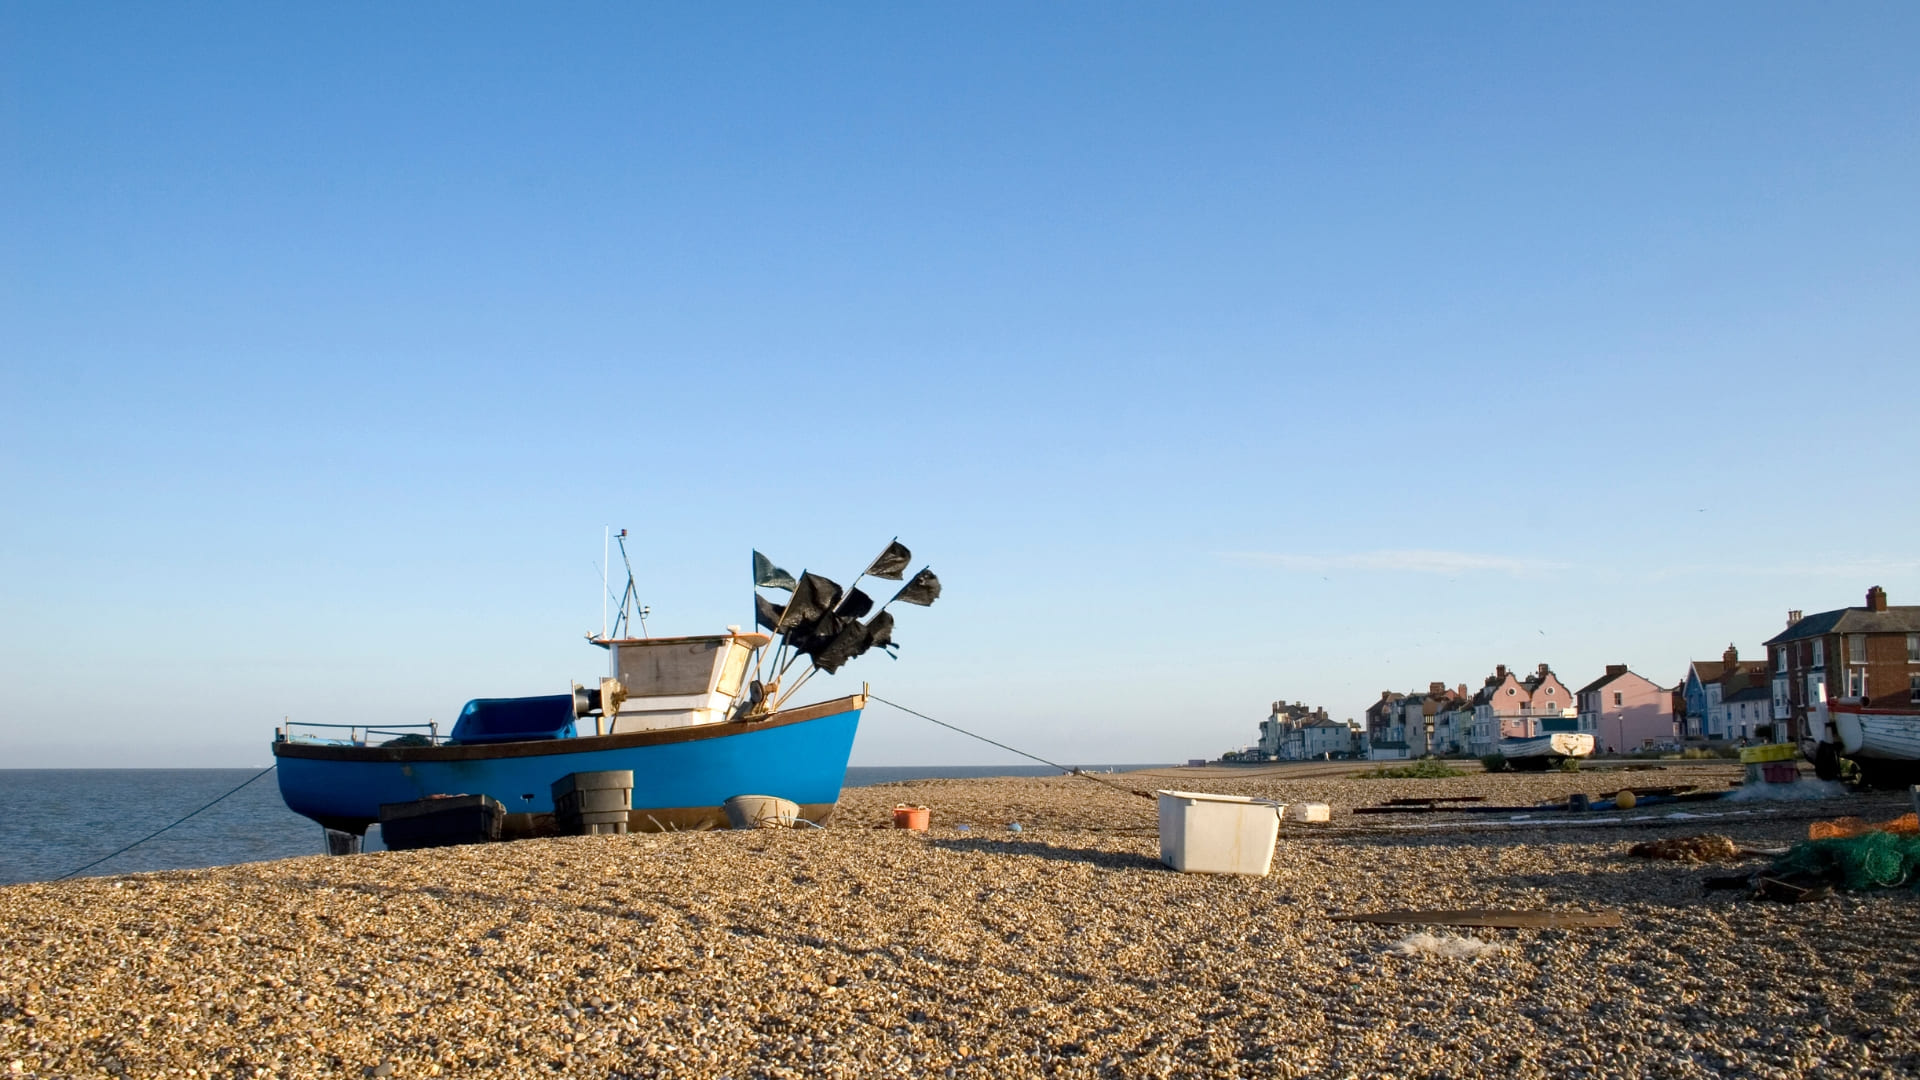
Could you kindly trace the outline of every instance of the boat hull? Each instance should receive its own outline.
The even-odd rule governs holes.
[[[1848,757],[1907,762],[1920,762],[1920,712],[1870,709],[1859,706],[1835,704],[1829,706],[1830,717],[1839,739],[1841,752]]]
[[[1594,751],[1595,741],[1592,734],[1577,732],[1551,732],[1527,738],[1507,738],[1500,741],[1499,750],[1514,768],[1541,767],[1563,760],[1587,756]]]
[[[379,819],[380,805],[451,794],[486,794],[507,808],[504,835],[523,836],[554,832],[551,784],[573,772],[632,770],[634,777],[629,829],[643,831],[726,827],[725,800],[740,794],[772,795],[798,803],[801,817],[823,825],[836,806],[865,698],[859,695],[779,713],[757,723],[732,722],[656,731],[525,742],[419,747],[344,746],[283,741],[274,743],[281,793],[289,808],[331,829],[360,834]]]

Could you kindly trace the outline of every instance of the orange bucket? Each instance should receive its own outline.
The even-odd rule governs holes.
[[[924,806],[909,806],[902,803],[893,809],[894,828],[924,832],[928,830],[930,822],[930,810]]]

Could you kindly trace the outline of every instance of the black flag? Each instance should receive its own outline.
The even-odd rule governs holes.
[[[845,619],[831,611],[827,611],[810,620],[796,624],[787,632],[786,641],[795,652],[815,659],[817,664],[820,653],[829,647],[847,627],[855,627],[859,625],[856,620]]]
[[[867,627],[857,621],[849,620],[832,639],[811,655],[816,666],[831,675],[847,662],[865,652],[869,646]]]
[[[901,580],[911,560],[911,551],[896,540],[890,542],[885,551],[877,557],[866,571],[864,575],[891,580]]]
[[[865,625],[849,620],[831,640],[812,655],[816,665],[831,675],[849,661],[862,655],[873,648],[890,649],[893,617],[884,611]]]
[[[836,613],[847,618],[856,619],[862,618],[873,609],[874,600],[856,586],[850,589],[836,609]]]
[[[930,606],[941,594],[941,584],[935,574],[928,568],[921,571],[896,593],[892,600],[922,606]]]
[[[754,584],[756,588],[763,587],[776,588],[791,591],[796,588],[796,581],[789,572],[777,567],[766,557],[756,550],[753,553],[753,568]]]
[[[756,593],[755,597],[756,615],[756,624],[772,632],[777,629],[784,605],[777,604]]]
[[[787,631],[811,622],[832,611],[839,600],[842,592],[841,588],[829,579],[804,571],[794,588],[794,595],[777,630]]]
[[[883,610],[867,623],[867,643],[869,647],[890,650],[894,647],[891,636],[894,623],[893,615]]]

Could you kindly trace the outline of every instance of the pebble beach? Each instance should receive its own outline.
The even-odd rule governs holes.
[[[1727,785],[1737,765],[1678,763],[1654,771],[1356,780],[1364,765],[1336,763],[1309,767],[1181,769],[1111,776],[927,781],[846,790],[831,828],[581,837],[30,884],[0,889],[0,1067],[11,1077],[347,1077],[504,1076],[680,1077],[1063,1076],[1160,1077],[1892,1077],[1920,1075],[1919,895],[1906,889],[1783,906],[1702,888],[1706,877],[1765,866],[1763,859],[1706,866],[1628,857],[1634,841],[1712,831],[1749,846],[1787,845],[1823,816],[1893,817],[1905,797],[1861,796],[1816,803],[1694,806],[1522,822],[1458,815],[1355,817],[1350,809],[1395,798],[1478,795],[1516,805],[1637,785]],[[1173,874],[1159,863],[1154,804],[1122,788],[1199,790],[1333,804],[1330,825],[1284,824],[1272,874],[1263,878]],[[1407,939],[1426,928],[1333,921],[1338,913],[1479,907],[1617,909],[1624,925],[1605,929],[1432,929],[1443,947],[1418,951]],[[930,806],[933,826],[925,835],[886,828],[896,802]]]

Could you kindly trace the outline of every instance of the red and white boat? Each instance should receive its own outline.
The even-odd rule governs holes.
[[[1876,708],[1850,702],[1831,702],[1826,706],[1840,755],[1854,760],[1871,783],[1882,777],[1892,782],[1920,772],[1920,709]]]

